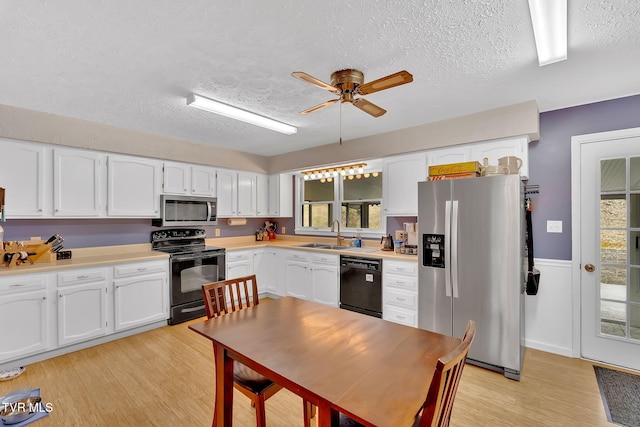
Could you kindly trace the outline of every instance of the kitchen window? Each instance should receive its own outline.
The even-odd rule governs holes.
[[[358,232],[377,235],[383,233],[382,204],[382,172],[377,171],[358,174],[310,179],[299,178],[297,228],[296,232],[314,234],[324,234],[330,230],[334,218],[339,218],[341,233]]]

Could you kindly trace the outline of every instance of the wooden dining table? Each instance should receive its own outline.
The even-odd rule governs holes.
[[[211,340],[216,348],[216,386],[215,409],[218,426],[231,426],[233,418],[233,361],[239,361],[317,406],[318,427],[336,425],[340,412],[367,426],[392,427],[411,426],[419,409],[425,400],[438,358],[450,352],[460,343],[461,339],[394,323],[369,316],[292,297],[284,297],[265,302],[253,307],[190,325],[190,329]]]

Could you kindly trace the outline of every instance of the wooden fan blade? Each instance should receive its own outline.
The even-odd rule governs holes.
[[[363,111],[375,117],[379,117],[385,114],[387,111],[378,106],[368,101],[363,98],[358,98],[353,101],[352,104]]]
[[[393,74],[364,84],[358,87],[357,92],[364,95],[372,93],[390,88],[404,84],[409,83],[413,81],[413,76],[405,70]]]
[[[341,91],[339,89],[303,72],[293,72],[290,74],[294,77],[306,82],[314,85],[322,89],[324,89],[337,94]]]
[[[340,99],[333,99],[335,100],[330,100],[323,103],[310,108],[303,111],[300,111],[299,114],[306,114],[314,112],[323,108],[327,107],[340,101]]]

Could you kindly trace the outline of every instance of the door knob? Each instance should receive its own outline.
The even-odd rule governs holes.
[[[594,272],[595,270],[595,266],[593,264],[589,263],[584,266],[586,267],[584,267],[587,272]]]

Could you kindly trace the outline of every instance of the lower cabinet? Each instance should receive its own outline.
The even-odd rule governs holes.
[[[286,283],[286,293],[287,295],[302,299],[309,299],[309,266],[310,258],[308,253],[303,251],[288,251],[286,256],[285,267],[286,275],[285,279]]]
[[[107,284],[107,272],[105,268],[85,269],[58,273],[57,280],[58,336],[58,346],[67,345],[108,334],[107,309],[111,286]]]
[[[418,283],[417,272],[418,266],[416,262],[395,260],[383,260],[383,319],[415,327],[418,327]]]
[[[0,345],[0,363],[49,350],[49,343],[50,339],[47,325],[50,311],[47,287],[49,278],[53,275],[45,274],[38,275],[21,275],[0,279],[0,325],[3,325],[2,332],[2,345]]]
[[[162,261],[149,263],[134,263],[126,265],[121,265],[114,267],[114,327],[116,331],[135,327],[154,322],[169,319],[169,292],[167,262]]]
[[[253,257],[254,259],[254,250],[238,250],[234,251],[226,251],[226,278],[230,279],[247,276],[254,274]],[[258,282],[258,286],[261,287],[260,282]]]
[[[287,295],[309,300],[336,307],[338,306],[339,272],[339,255],[315,253],[303,251],[288,251],[285,266],[286,273]]]
[[[260,293],[268,293],[279,296],[285,295],[284,284],[279,281],[280,274],[281,254],[279,250],[273,248],[255,249],[253,262],[254,270],[257,277],[258,287]]]

